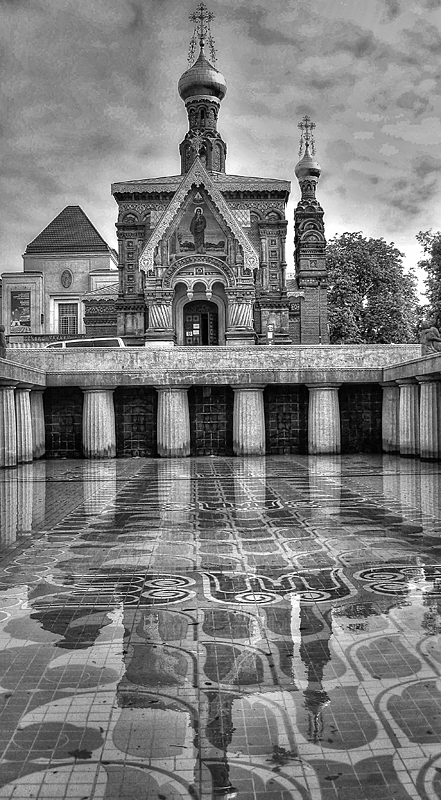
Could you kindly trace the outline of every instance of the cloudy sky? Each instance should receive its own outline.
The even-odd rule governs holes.
[[[325,210],[326,235],[361,230],[366,236],[383,237],[406,253],[406,265],[415,264],[421,254],[414,235],[421,229],[441,229],[441,98],[441,0],[213,0],[207,5],[216,14],[212,27],[218,53],[217,66],[227,78],[228,90],[222,106],[218,127],[228,145],[228,173],[282,178],[294,181],[288,214],[291,219],[299,191],[293,171],[298,158],[299,121],[306,112],[315,120],[317,155],[323,170],[318,195]],[[24,247],[67,205],[80,205],[110,245],[115,246],[116,205],[110,195],[110,182],[180,173],[178,146],[186,131],[186,112],[175,86],[187,63],[187,51],[193,28],[188,18],[199,0],[0,0],[1,73],[4,104],[1,120],[3,209],[0,219],[1,253],[0,272],[21,270]]]

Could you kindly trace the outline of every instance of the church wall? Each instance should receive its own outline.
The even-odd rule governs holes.
[[[157,414],[157,391],[151,387],[121,387],[117,388],[114,393],[114,401],[116,425],[116,448],[118,457],[133,457],[140,456],[147,457],[156,456],[157,452],[156,444]]]
[[[273,385],[266,388],[264,392],[264,397],[266,437],[266,453],[271,454],[307,453],[308,439],[307,423],[308,419],[308,390],[305,386],[291,385],[285,385],[277,386]]]
[[[230,386],[192,386],[188,393],[189,402],[191,455],[197,456],[204,455],[233,455],[233,411],[234,393]]]
[[[340,415],[341,423],[341,453],[368,452],[382,452],[382,387],[377,384],[345,384],[339,390]]]
[[[50,458],[80,458],[82,454],[82,423],[83,391],[77,387],[53,387],[46,389],[44,396],[44,408],[46,439],[46,456]]]

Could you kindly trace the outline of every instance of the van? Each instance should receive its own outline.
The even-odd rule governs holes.
[[[118,337],[107,338],[97,338],[87,339],[69,340],[54,342],[47,344],[45,348],[56,349],[79,348],[89,348],[94,347],[104,348],[102,347],[111,348],[120,348],[125,347],[124,341]]]

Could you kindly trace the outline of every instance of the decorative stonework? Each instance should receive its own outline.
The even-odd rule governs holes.
[[[198,158],[197,158],[188,173],[184,177],[180,186],[149,240],[141,255],[140,262],[140,267],[145,270],[153,266],[155,249],[166,234],[176,215],[181,207],[194,184],[198,186],[202,185],[212,202],[217,208],[222,217],[243,249],[245,266],[251,269],[258,268],[258,256],[253,246],[231,214],[227,203],[215,185],[212,179]]]
[[[214,270],[214,274],[218,273],[224,275],[229,286],[234,286],[236,282],[236,277],[233,271],[229,265],[212,256],[199,255],[193,256],[186,256],[175,261],[174,264],[167,268],[163,276],[163,287],[167,288],[171,287],[172,280],[175,275],[185,269],[194,269],[194,275],[204,275],[208,273],[206,268],[211,266]]]

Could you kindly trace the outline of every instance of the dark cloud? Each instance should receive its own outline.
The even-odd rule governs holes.
[[[254,9],[247,7],[234,7],[232,10],[232,18],[237,21],[241,21],[245,23],[247,33],[251,40],[257,44],[265,46],[286,44],[293,45],[299,43],[299,36],[289,35],[284,31],[275,29],[268,26],[268,18],[274,20],[274,15],[262,8]]]
[[[428,97],[424,97],[421,93],[417,93],[410,89],[409,91],[405,92],[396,98],[396,103],[399,108],[404,108],[413,111],[417,115],[427,112],[433,108],[432,104]]]
[[[384,0],[386,18],[387,17],[389,21],[396,19],[400,15],[401,11],[401,3],[397,0]]]

